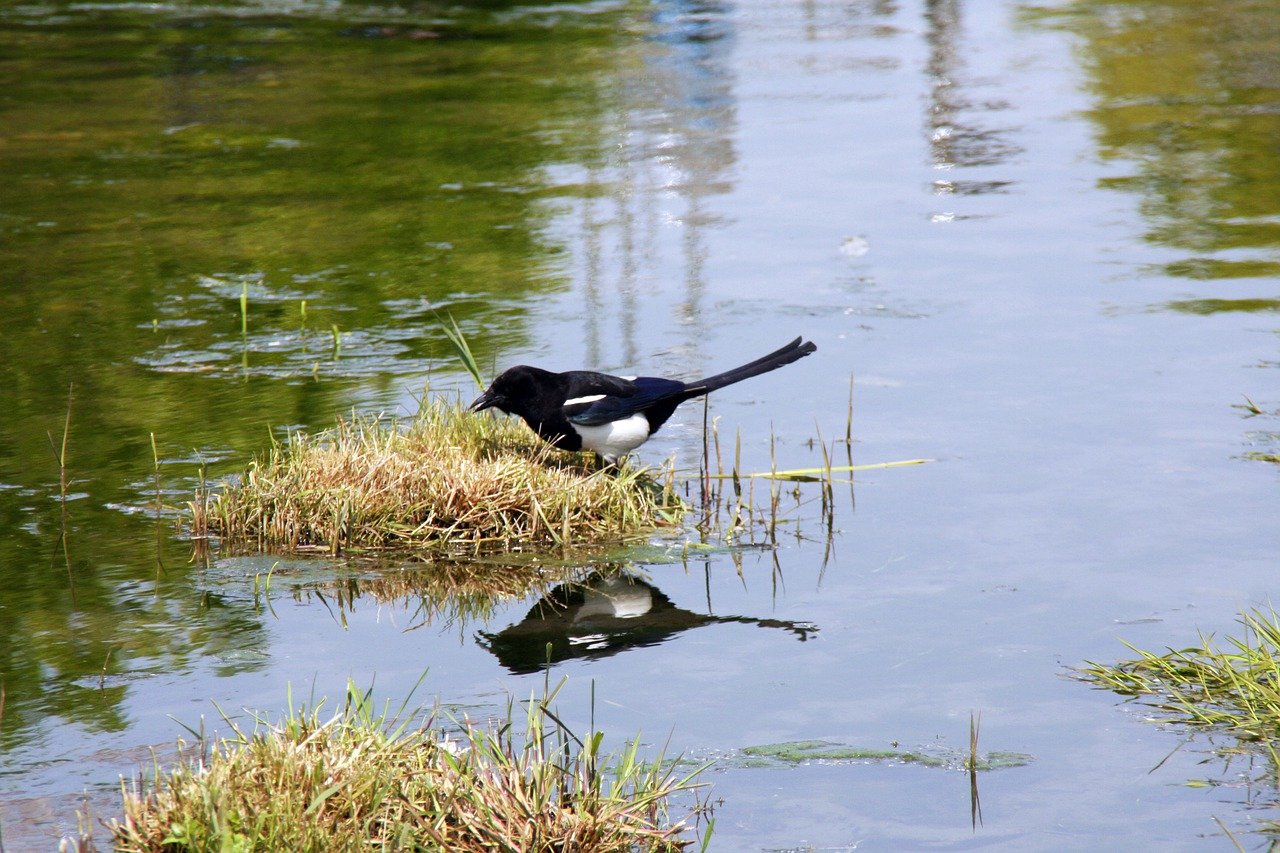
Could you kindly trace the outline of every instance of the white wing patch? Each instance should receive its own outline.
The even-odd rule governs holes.
[[[593,403],[602,399],[607,395],[604,394],[597,394],[569,399],[564,402],[564,408],[578,404],[586,404]]]
[[[649,436],[649,421],[641,412],[626,418],[595,426],[573,425],[581,437],[583,448],[597,453],[612,464],[646,441]]]

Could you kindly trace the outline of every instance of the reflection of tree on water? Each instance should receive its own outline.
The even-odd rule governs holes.
[[[1044,22],[1076,34],[1092,106],[1086,113],[1095,128],[1097,158],[1112,165],[1100,187],[1132,193],[1146,225],[1146,241],[1177,253],[1152,271],[1180,280],[1178,299],[1157,303],[1157,308],[1206,317],[1231,312],[1269,313],[1276,311],[1276,277],[1280,272],[1280,161],[1276,154],[1280,119],[1280,5],[1222,0],[1194,3],[1089,1],[1046,15]],[[1274,428],[1247,432],[1250,457],[1271,460],[1279,441]],[[1243,409],[1247,417],[1277,417],[1265,390],[1246,380],[1237,389],[1263,406]],[[1263,355],[1256,366],[1273,368],[1278,362]],[[1212,284],[1186,285],[1188,279]]]
[[[59,530],[57,516],[61,509],[24,510],[22,490],[0,491],[0,518],[35,517],[47,524],[12,530],[0,542],[0,565],[20,568],[8,575],[0,610],[0,688],[0,759],[24,760],[23,748],[66,736],[65,724],[73,724],[92,734],[126,729],[130,684],[145,676],[183,672],[210,660],[215,674],[249,671],[262,666],[262,660],[242,652],[267,645],[262,619],[215,590],[193,590],[185,573],[169,572],[162,566],[185,564],[188,544],[158,539],[155,552],[135,545],[153,534],[149,521],[79,503]],[[97,532],[117,523],[134,533],[132,542]],[[0,777],[12,766],[0,760]]]
[[[478,643],[493,653],[506,668],[516,674],[529,674],[552,664],[574,658],[595,659],[608,657],[630,648],[653,646],[666,641],[686,630],[713,624],[745,624],[787,631],[803,642],[819,629],[810,623],[739,616],[715,616],[681,609],[653,585],[631,574],[605,575],[594,573],[581,582],[560,584],[534,605],[523,620],[497,633],[477,632]]]
[[[1075,33],[1093,107],[1085,114],[1094,124],[1098,158],[1118,166],[1099,182],[1102,187],[1136,193],[1139,210],[1148,223],[1147,241],[1189,253],[1164,265],[1166,275],[1199,280],[1258,278],[1266,281],[1266,296],[1273,295],[1273,278],[1280,270],[1280,160],[1274,153],[1280,133],[1280,38],[1280,5],[1229,0],[1196,3],[1128,2],[1082,2],[1044,17],[1045,24]]]

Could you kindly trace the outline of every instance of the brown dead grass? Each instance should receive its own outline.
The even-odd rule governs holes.
[[[296,432],[254,461],[238,481],[214,492],[202,492],[191,505],[195,535],[216,536],[234,545],[287,550],[365,550],[398,547],[425,547],[472,553],[530,546],[562,545],[641,534],[677,520],[684,507],[674,493],[672,471],[667,470],[662,484],[644,469],[593,470],[582,457],[555,451],[534,438],[524,425],[510,419],[465,413],[458,404],[438,400],[426,403],[418,416],[408,425],[369,417],[340,421],[335,429],[314,436]]]
[[[523,735],[516,734],[511,708],[505,725],[465,725],[458,740],[430,724],[414,726],[372,711],[368,697],[351,688],[345,708],[326,722],[317,710],[292,712],[275,725],[261,721],[249,732],[232,725],[234,736],[205,743],[170,769],[156,768],[154,783],[124,789],[124,819],[111,824],[114,850],[130,853],[159,853],[178,850],[295,851],[417,850],[481,853],[504,850],[537,853],[678,853],[691,843],[685,836],[689,818],[671,821],[665,808],[670,795],[691,792],[698,770],[680,777],[671,761],[642,761],[634,740],[612,759],[599,755],[600,732],[580,739],[563,727],[548,706],[552,696],[530,699]]]

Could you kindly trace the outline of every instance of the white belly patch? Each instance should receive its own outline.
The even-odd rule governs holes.
[[[641,412],[626,418],[595,426],[574,425],[575,429],[581,436],[584,449],[596,452],[608,462],[615,462],[643,443],[649,436],[649,424],[647,419]]]

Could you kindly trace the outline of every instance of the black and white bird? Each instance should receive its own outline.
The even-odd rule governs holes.
[[[473,411],[495,408],[523,419],[542,439],[559,448],[570,451],[591,450],[611,465],[641,445],[669,419],[680,403],[715,390],[782,367],[816,351],[816,344],[797,338],[782,348],[736,368],[690,383],[659,377],[625,378],[592,371],[579,370],[557,373],[522,364],[505,370],[469,407]]]

